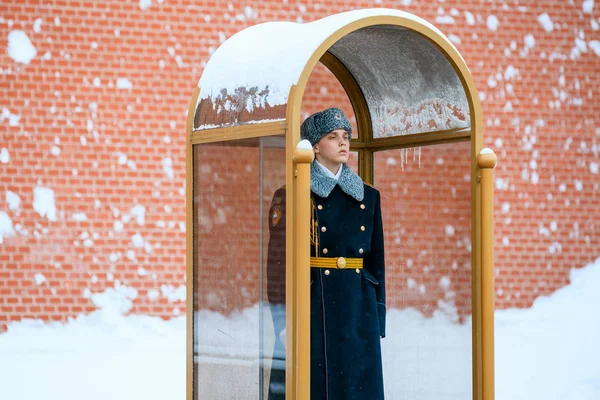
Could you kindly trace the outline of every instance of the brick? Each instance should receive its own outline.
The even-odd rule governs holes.
[[[41,33],[32,32],[32,15],[47,13],[46,6],[35,3],[23,5],[14,0],[2,5],[4,20],[22,21],[39,54],[28,66],[16,65],[6,52],[0,55],[4,71],[13,70],[6,84],[6,108],[20,117],[19,126],[11,127],[6,119],[0,122],[0,146],[8,149],[11,162],[1,165],[0,194],[10,190],[21,197],[21,212],[7,214],[30,234],[8,237],[0,247],[0,333],[8,322],[27,316],[62,321],[71,316],[96,309],[82,294],[87,287],[95,293],[114,287],[114,280],[146,292],[168,284],[176,288],[185,284],[185,236],[176,223],[185,221],[185,198],[177,192],[185,183],[185,112],[210,47],[217,48],[221,31],[228,37],[246,26],[270,20],[309,21],[343,10],[369,6],[366,2],[307,5],[307,13],[300,15],[295,5],[269,1],[256,8],[258,19],[231,22],[224,17],[221,3],[211,0],[200,5],[202,15],[212,15],[211,23],[198,21],[186,10],[191,1],[157,5],[131,19],[137,4],[53,1],[53,14],[61,19],[61,25],[44,24]],[[487,97],[482,103],[486,144],[500,156],[496,176],[508,183],[508,189],[495,189],[497,290],[504,291],[496,300],[496,308],[529,307],[537,296],[548,294],[568,283],[570,268],[582,267],[596,258],[600,243],[597,210],[600,176],[589,172],[589,163],[600,161],[591,148],[596,142],[600,104],[588,98],[588,91],[600,86],[596,55],[590,50],[575,60],[547,60],[553,52],[569,55],[574,41],[561,27],[560,34],[547,35],[535,18],[545,11],[570,30],[594,37],[588,20],[580,18],[580,5],[556,1],[528,5],[527,13],[515,12],[515,6],[458,0],[452,4],[460,13],[456,24],[438,26],[445,34],[454,34],[462,40],[457,46],[472,71],[477,89]],[[469,190],[463,175],[468,175],[468,151],[455,144],[421,149],[419,166],[411,149],[407,155],[408,164],[402,168],[398,151],[376,153],[378,186],[385,198],[384,211],[389,282],[388,299],[392,307],[413,307],[430,316],[445,293],[439,287],[440,278],[448,277],[461,318],[470,313],[470,252]],[[259,184],[255,174],[243,172],[248,165],[257,166],[257,158],[249,154],[230,160],[228,167],[241,171],[237,181],[225,174],[226,167],[215,154],[208,158],[224,182],[211,188],[221,201],[205,211],[212,216],[232,205],[226,216],[246,228],[235,248],[222,249],[219,236],[233,236],[230,226],[215,225],[203,248],[202,304],[227,312],[251,306],[257,301],[258,275],[258,240],[250,239],[258,227],[256,208],[239,206],[238,193],[227,193],[227,185]],[[302,112],[306,114],[335,104],[351,114],[351,106],[342,88],[325,68],[317,65],[305,90]],[[48,221],[33,210],[33,190],[38,181],[55,191],[58,221]],[[134,312],[171,318],[174,305],[161,295],[155,303],[140,294],[134,301]],[[462,14],[467,10],[476,15],[496,15],[501,23],[497,32],[489,32],[484,24],[464,25]],[[138,203],[147,208],[143,227],[131,218],[118,233],[112,227]],[[264,206],[268,207],[271,192],[279,186],[274,169],[280,160],[273,156],[266,171]],[[405,9],[435,23],[438,6],[415,1]],[[127,260],[133,234],[139,233],[155,247],[151,254],[135,248],[136,260]],[[560,99],[552,90],[564,91],[569,99],[582,98],[582,106],[563,103],[559,110],[548,105]],[[172,157],[175,180],[167,180],[160,163],[165,156]],[[524,36],[533,32],[536,43],[523,58]],[[427,286],[426,296],[407,286],[408,278]],[[122,90],[114,86],[117,78],[129,78],[134,88]],[[167,50],[171,46],[187,65],[181,69]],[[538,184],[531,182],[531,160],[537,161]],[[79,238],[86,231],[95,244],[87,249]],[[136,164],[135,170],[118,162],[120,153]],[[513,79],[503,78],[509,64],[519,71]],[[71,221],[73,213],[85,213],[88,221]],[[47,279],[39,288],[33,278],[38,272]],[[216,296],[226,305],[210,305],[208,299]],[[380,6],[396,8],[398,3],[386,0]],[[109,262],[110,253],[120,253],[119,261]],[[454,227],[454,236],[446,235],[446,224]],[[57,157],[49,152],[55,144],[61,151]],[[506,102],[511,101],[513,112],[504,112]],[[2,37],[7,37],[10,28],[4,23]],[[9,209],[0,196],[0,211]],[[137,274],[140,266],[149,272],[147,276]],[[492,88],[487,82],[491,76],[498,84]],[[50,60],[41,60],[47,50],[52,54]],[[243,10],[235,3],[232,16]],[[88,120],[98,135],[87,131]],[[445,164],[434,167],[440,154]],[[552,221],[558,222],[556,231],[549,229]],[[158,228],[157,221],[164,221],[168,227]],[[120,36],[114,36],[114,27],[120,27]],[[557,242],[561,250],[548,251]],[[576,180],[581,181],[581,190],[575,190]],[[570,150],[563,149],[570,136]],[[549,235],[539,233],[542,224]],[[251,296],[239,296],[242,288]],[[521,178],[525,168],[530,178]],[[395,166],[386,162],[394,156]],[[93,86],[97,76],[101,87]]]

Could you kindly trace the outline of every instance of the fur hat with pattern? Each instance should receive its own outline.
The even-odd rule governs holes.
[[[301,124],[301,138],[308,140],[313,146],[320,141],[322,137],[326,135],[330,132],[337,129],[344,129],[348,134],[351,140],[352,128],[350,123],[342,110],[338,108],[330,108],[311,115]]]

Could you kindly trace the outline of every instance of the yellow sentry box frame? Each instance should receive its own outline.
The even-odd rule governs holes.
[[[309,76],[319,61],[332,72],[346,91],[355,113],[360,137],[352,140],[351,149],[359,153],[359,173],[365,182],[373,181],[373,151],[463,141],[471,142],[472,332],[473,400],[494,400],[494,323],[493,248],[493,171],[497,158],[491,150],[483,148],[483,118],[478,95],[470,72],[459,52],[441,32],[425,20],[405,12],[386,9],[367,9],[338,14],[307,24],[285,22],[265,23],[244,29],[226,41],[211,57],[191,98],[186,126],[187,184],[187,310],[186,399],[193,400],[194,377],[193,284],[194,279],[193,146],[198,144],[285,134],[286,148],[286,200],[288,204],[286,242],[286,315],[287,344],[286,365],[286,400],[308,400],[310,395],[310,322],[309,267],[310,244],[308,236],[299,233],[309,231],[310,163],[313,159],[312,150],[296,149],[300,140],[301,104]],[[380,99],[367,77],[380,73],[395,83],[398,94],[403,92],[402,79],[389,71],[377,70],[349,54],[348,47],[364,57],[398,63],[399,52],[381,50],[401,42],[416,57],[427,52],[432,70],[446,71],[439,77],[450,89],[449,102],[464,94],[457,102],[468,108],[464,126],[450,127],[445,126],[399,135],[376,137],[383,123],[374,110],[387,102],[400,102],[392,96]],[[266,86],[278,99],[244,110],[224,107],[224,93],[232,100],[235,89],[262,88]],[[378,46],[366,46],[372,38],[381,38]]]

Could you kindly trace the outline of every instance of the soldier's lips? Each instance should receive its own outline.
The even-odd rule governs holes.
[[[339,154],[344,155],[348,154],[348,152],[344,150],[343,150],[339,152]]]

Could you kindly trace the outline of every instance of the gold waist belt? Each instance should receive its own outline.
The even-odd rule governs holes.
[[[312,267],[325,268],[335,268],[339,269],[352,268],[354,269],[359,268],[363,268],[363,258],[354,258],[336,257],[332,258],[328,257],[310,257],[310,264]]]

